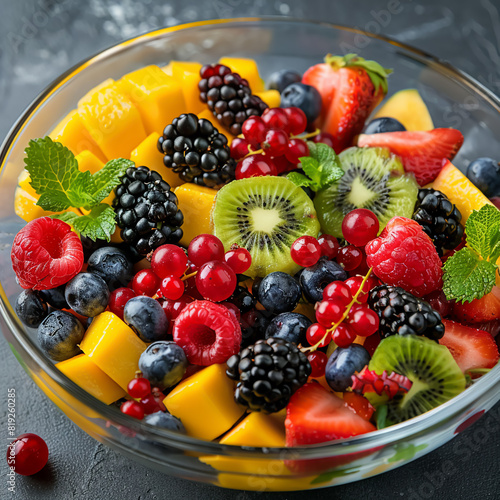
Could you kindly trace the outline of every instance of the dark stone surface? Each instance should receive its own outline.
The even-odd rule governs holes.
[[[0,0],[0,138],[4,136],[26,105],[57,75],[83,58],[120,40],[158,27],[203,19],[270,14],[315,19],[349,25],[388,35],[439,56],[473,75],[495,92],[500,92],[500,17],[498,0],[444,2],[437,0],[414,1],[382,0],[319,1],[307,0],[215,0],[203,1],[183,0],[134,2],[130,0],[46,0],[18,1]],[[17,477],[15,495],[7,492],[5,459],[1,458],[0,498],[63,500],[70,499],[239,499],[281,499],[318,498],[387,500],[403,498],[412,499],[495,499],[500,497],[500,478],[498,471],[500,452],[500,404],[476,424],[443,447],[403,468],[354,484],[308,493],[258,494],[219,489],[165,476],[138,465],[97,443],[64,417],[35,386],[12,355],[5,341],[0,338],[2,394],[0,398],[0,437],[6,442],[7,388],[15,388],[17,399],[16,425],[18,433],[33,432],[45,437],[50,450],[50,462],[43,472],[33,477]]]

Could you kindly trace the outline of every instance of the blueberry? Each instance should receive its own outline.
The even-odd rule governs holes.
[[[172,341],[159,341],[151,344],[146,349],[141,355],[139,361],[139,367],[144,377],[148,379],[152,385],[158,387],[163,390],[176,384],[181,380],[186,370],[188,364],[186,356],[182,348]]]
[[[279,314],[279,313],[292,311],[297,306],[301,296],[301,287],[293,277],[283,272],[272,272],[262,279],[259,286],[258,293],[258,299],[267,311]]]
[[[143,341],[148,343],[166,339],[168,331],[168,320],[162,307],[159,302],[152,298],[147,296],[138,296],[130,299],[126,304],[124,308],[123,315],[125,323],[130,326]]]
[[[301,274],[299,279],[304,295],[309,302],[314,304],[315,303],[322,300],[323,292],[324,288],[330,283],[334,281],[342,281],[346,280],[348,276],[346,272],[338,263],[321,258],[318,263],[310,267],[304,269]]]
[[[109,300],[110,294],[108,287],[102,278],[94,274],[85,272],[78,274],[66,284],[65,293],[65,297],[68,304],[75,312],[84,316],[91,317],[95,317],[106,309]]]
[[[134,275],[133,264],[127,258],[124,252],[117,248],[108,246],[97,249],[88,259],[88,266],[87,271],[100,276],[106,283],[110,291],[114,290],[121,287],[125,287],[130,282]]]
[[[58,310],[50,313],[40,324],[37,331],[39,344],[44,353],[52,359],[58,361],[62,361],[73,357],[81,352],[78,346],[83,338],[84,332],[83,324],[73,315],[67,312]]]
[[[301,81],[302,75],[296,71],[292,70],[282,69],[271,74],[269,78],[268,84],[268,88],[271,89],[277,90],[281,93],[288,86],[293,83],[297,83]]]
[[[44,301],[48,303],[51,306],[56,309],[69,309],[70,307],[67,302],[65,296],[65,292],[66,284],[57,287],[52,289],[45,290],[41,290],[38,292]]]
[[[30,290],[24,290],[18,297],[16,301],[15,308],[16,314],[24,325],[33,328],[37,328],[40,324],[48,315],[48,308],[46,303],[37,292]]]
[[[360,371],[370,362],[370,356],[367,350],[362,346],[358,344],[352,344],[346,348],[338,347],[329,358],[325,370],[325,375],[327,382],[332,389],[337,392],[342,392],[352,385],[352,376],[356,372]]]
[[[297,345],[306,341],[306,331],[312,323],[306,316],[298,313],[286,312],[287,313],[282,313],[273,318],[266,330],[265,337],[267,339],[271,337],[281,338]]]
[[[293,83],[285,88],[281,94],[281,107],[299,107],[305,114],[309,126],[318,117],[321,111],[322,103],[321,96],[315,87],[301,83]]]
[[[496,196],[500,196],[500,163],[497,161],[490,158],[482,157],[471,162],[468,167],[466,174],[470,181],[474,184],[489,198]]]
[[[387,117],[379,117],[381,118],[376,118],[367,124],[363,133],[366,134],[373,134],[389,132],[393,132],[406,131],[406,128],[397,120],[393,118]]]
[[[183,424],[178,418],[167,412],[159,411],[148,415],[144,416],[143,422],[153,426],[184,434],[187,434]]]

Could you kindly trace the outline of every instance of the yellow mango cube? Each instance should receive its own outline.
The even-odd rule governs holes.
[[[221,438],[220,443],[229,445],[263,447],[285,447],[285,428],[283,423],[279,426],[278,420],[269,415],[258,412],[252,412],[247,416],[232,429]]]
[[[192,239],[199,234],[209,234],[212,232],[211,227],[211,213],[217,191],[213,189],[191,183],[186,183],[174,189],[174,191],[178,199],[178,208],[182,211],[184,218],[184,222],[182,226],[183,236],[180,242],[181,245],[188,246]]]
[[[255,60],[246,58],[224,57],[219,60],[219,63],[229,67],[234,72],[239,74],[243,78],[247,80],[253,93],[261,92],[265,90],[264,83],[259,73]]]
[[[97,144],[92,135],[85,127],[83,122],[77,110],[73,110],[48,134],[53,141],[61,143],[69,149],[76,155],[85,150],[89,150],[102,161],[106,161],[106,156]]]
[[[199,439],[212,440],[222,434],[234,425],[237,420],[242,416],[245,410],[234,401],[233,383],[225,373],[225,365],[219,364],[213,364],[196,373],[178,384],[166,397],[163,401],[168,411],[181,420],[188,434]]]
[[[30,184],[31,180],[29,173],[25,170],[23,170],[20,174],[18,178],[18,183],[21,188],[26,192],[32,196],[38,199],[38,195],[34,189]]]
[[[108,159],[120,158],[128,158],[133,148],[146,138],[146,134],[140,113],[129,97],[118,90],[117,86],[106,86],[79,102],[78,113],[84,125]]]
[[[119,399],[126,396],[126,391],[119,386],[84,354],[81,354],[74,357],[56,364],[56,367],[65,375],[82,388],[105,404],[110,404]]]
[[[81,349],[90,359],[97,366],[122,388],[126,390],[128,383],[134,378],[140,356],[147,346],[134,332],[134,331],[117,316],[108,310],[95,317],[88,328],[80,345]]]
[[[79,107],[91,101],[92,97],[98,92],[116,85],[115,79],[109,78],[92,88],[78,100],[78,107]]]
[[[272,89],[260,92],[256,92],[255,95],[259,97],[263,101],[271,108],[278,107],[280,106],[281,99],[281,95],[279,91]]]
[[[184,183],[178,175],[164,165],[163,160],[163,155],[158,151],[157,144],[160,133],[153,132],[131,152],[130,158],[137,166],[146,166],[151,170],[153,170],[160,174],[162,177],[172,188],[180,185]]]
[[[206,104],[200,101],[199,94],[198,83],[200,80],[199,72],[202,66],[200,63],[194,62],[172,61],[167,65],[161,69],[168,75],[172,76],[175,80],[181,84],[186,107],[184,112],[197,114],[206,109]]]
[[[129,97],[138,109],[145,127],[147,135],[153,132],[161,132],[175,118],[181,114],[186,112],[186,106],[181,82],[163,72],[157,65],[151,65],[127,74],[120,80],[121,88]]]

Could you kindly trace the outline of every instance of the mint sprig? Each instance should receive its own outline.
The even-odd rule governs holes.
[[[443,290],[448,300],[454,299],[461,302],[470,302],[475,299],[479,299],[490,292],[495,284],[498,269],[497,262],[500,257],[500,211],[492,205],[485,205],[479,211],[474,210],[467,220],[465,227],[467,246],[457,252],[447,260],[444,266],[443,285]]]
[[[63,213],[52,216],[69,223],[81,234],[94,240],[97,238],[109,240],[115,228],[115,217],[114,210],[107,204],[101,203],[119,183],[128,168],[135,165],[132,161],[121,158],[109,161],[101,170],[92,175],[89,171],[83,172],[79,170],[77,160],[71,151],[60,143],[52,141],[51,137],[46,137],[30,141],[26,150],[25,167],[30,175],[30,184],[39,196],[37,203],[44,210]],[[85,215],[79,215],[73,211],[67,211],[71,208],[90,212]]]
[[[296,172],[292,172],[287,175],[287,178],[296,185],[302,187],[308,187],[315,191],[325,188],[337,181],[343,176],[344,172],[341,167],[339,159],[334,150],[325,144],[321,143],[315,143],[311,141],[307,141],[307,145],[309,149],[309,156],[299,158],[301,167],[306,175]]]

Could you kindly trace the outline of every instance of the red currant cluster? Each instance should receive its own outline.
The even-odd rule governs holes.
[[[308,156],[309,150],[304,138],[296,137],[306,131],[307,121],[304,111],[295,107],[288,108],[276,108],[266,109],[261,116],[250,116],[242,125],[243,138],[238,137],[233,140],[231,146],[231,156],[236,160],[241,160],[238,164],[236,170],[236,180],[255,176],[276,175],[296,168],[301,157]]]
[[[317,239],[311,236],[303,236],[298,238],[291,246],[291,257],[295,263],[303,267],[309,267],[315,265],[322,256],[326,257],[330,260],[335,259],[338,255],[340,246],[338,240],[333,236],[327,234],[323,234]]]
[[[163,403],[164,395],[156,386],[152,388],[149,380],[137,373],[136,377],[130,381],[127,387],[127,391],[130,397],[134,398],[134,399],[123,402],[120,408],[121,412],[136,419],[141,420],[147,415],[161,411],[167,411]]]
[[[137,295],[145,295],[156,298],[160,301],[167,317],[171,322],[178,316],[184,307],[195,299],[206,299],[216,302],[226,301],[234,292],[237,285],[237,274],[243,274],[251,266],[251,255],[246,249],[238,247],[233,248],[226,252],[222,243],[217,237],[207,234],[203,234],[194,238],[189,245],[187,256],[183,249],[175,245],[167,244],[156,249],[151,256],[151,268],[143,269],[137,272],[128,288],[120,288],[112,292],[109,303],[110,310],[122,319],[125,305],[129,299]]]

